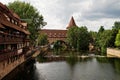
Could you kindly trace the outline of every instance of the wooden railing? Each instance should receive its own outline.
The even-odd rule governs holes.
[[[9,59],[9,58],[14,56],[17,55],[17,50],[13,50],[15,51],[6,51],[0,52],[0,61],[4,61],[3,60]]]

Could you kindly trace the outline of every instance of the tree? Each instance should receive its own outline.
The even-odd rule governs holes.
[[[97,45],[101,51],[102,54],[105,55],[107,47],[111,47],[111,41],[113,44],[113,37],[114,39],[113,32],[112,30],[104,30],[101,34],[100,32],[97,40],[97,42],[96,40]]]
[[[120,28],[120,22],[119,21],[115,21],[117,22],[114,22],[114,26],[111,28],[119,30]]]
[[[97,36],[97,32],[91,31],[89,32],[90,36],[90,42],[94,44],[95,44],[95,43]]]
[[[38,39],[38,45],[43,45],[41,46],[48,44],[48,42],[47,35],[45,34],[39,34]]]
[[[98,31],[96,38],[95,45],[97,48],[100,48],[99,42],[100,38],[100,36],[102,33],[103,31],[104,33],[104,29],[105,30],[103,26],[101,26]]]
[[[39,15],[39,12],[36,10],[38,9],[36,9],[31,5],[28,3],[23,2],[19,1],[14,1],[13,3],[9,3],[8,6],[9,8],[19,15],[21,19],[26,21],[28,24],[28,28],[31,34],[30,35],[31,44],[35,45],[36,44],[36,40],[38,36],[39,33],[38,32],[39,29],[45,25],[45,23],[42,15]]]
[[[120,29],[116,37],[115,41],[115,45],[120,48]]]
[[[104,26],[101,26],[98,32],[100,33],[104,31]]]
[[[88,32],[86,27],[80,27],[78,30],[78,34],[77,43],[77,47],[78,51],[83,50],[88,50],[88,48],[90,41],[90,36],[89,32]]]
[[[63,41],[57,40],[58,41],[54,42],[54,48],[53,46],[54,52],[56,55],[57,55],[61,53],[63,47],[62,42]]]
[[[67,40],[70,45],[76,50],[80,51],[81,50],[87,50],[89,45],[90,37],[90,36],[88,32],[86,27],[79,27],[81,28],[77,27],[73,27],[69,29],[67,33]]]
[[[78,27],[71,27],[67,32],[67,40],[70,45],[75,49],[77,49],[77,45],[75,44],[77,44],[77,40],[78,34],[77,35],[78,29]]]

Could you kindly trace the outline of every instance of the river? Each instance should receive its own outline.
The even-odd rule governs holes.
[[[75,59],[71,59],[59,61],[46,61],[42,62],[35,60],[37,61],[31,61],[28,63],[23,66],[25,67],[18,68],[19,72],[16,73],[15,72],[14,77],[12,77],[11,80],[120,80],[120,59],[116,58],[81,58],[77,60]],[[14,72],[11,72],[12,76]],[[5,80],[9,80],[10,78],[8,79]]]

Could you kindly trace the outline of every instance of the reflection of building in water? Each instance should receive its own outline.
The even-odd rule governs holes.
[[[29,42],[28,35],[30,34],[28,30],[27,29],[27,23],[21,20],[19,16],[11,10],[6,7],[6,6],[1,3],[0,4],[0,80],[3,73],[4,74],[5,69],[3,72],[3,69],[12,67],[13,66],[7,66],[13,63],[25,55],[26,51],[30,48],[28,48],[29,46]]]
[[[41,33],[45,33],[48,37],[49,43],[55,42],[56,40],[60,40],[65,41],[66,39],[67,34],[67,30],[56,30],[52,29],[54,30],[48,29],[43,29],[39,32]],[[72,27],[75,27],[76,25],[76,24],[73,17],[72,17],[66,29],[68,29]]]

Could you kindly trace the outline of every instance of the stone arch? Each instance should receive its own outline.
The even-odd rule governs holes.
[[[52,45],[56,44],[54,43],[58,41],[59,42],[61,42],[59,43],[67,48],[69,47],[68,43],[63,40],[57,40],[52,42],[48,45]],[[54,46],[52,46],[52,47],[53,47]]]

